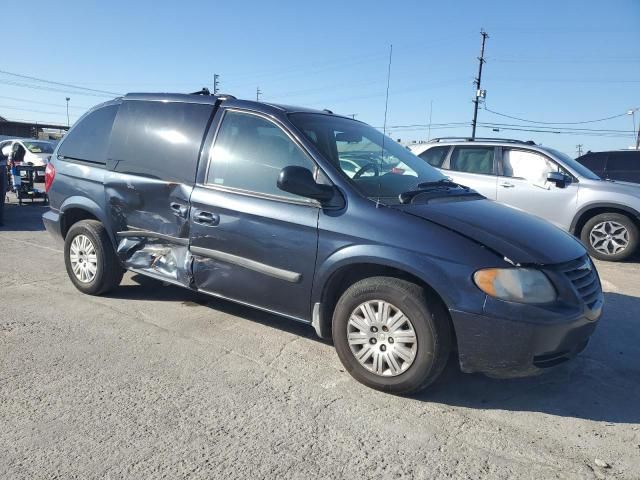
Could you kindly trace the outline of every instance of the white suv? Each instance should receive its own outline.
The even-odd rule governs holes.
[[[439,138],[426,143],[410,145],[409,150],[433,166],[440,169],[455,182],[472,188],[487,197],[543,218],[581,238],[592,256],[599,259],[613,261],[623,260],[632,254],[638,246],[640,219],[640,184],[603,180],[587,168],[559,151],[533,143],[515,140],[478,138],[474,140],[455,138]]]

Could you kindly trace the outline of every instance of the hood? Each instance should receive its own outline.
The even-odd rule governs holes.
[[[615,180],[602,180],[598,181],[592,181],[589,186],[593,188],[600,190],[612,193],[623,193],[631,195],[640,198],[640,184],[631,182]]]
[[[517,264],[555,264],[575,259],[586,254],[586,250],[578,240],[568,233],[537,217],[489,200],[483,199],[453,202],[401,205],[395,207],[407,213],[443,226],[484,245]]]

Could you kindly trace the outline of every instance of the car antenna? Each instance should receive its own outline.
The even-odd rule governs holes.
[[[387,116],[388,108],[389,89],[393,47],[390,43],[389,59],[387,77],[387,84],[385,100],[385,109],[383,127],[383,133],[381,149],[381,161],[384,162],[384,147],[386,135]],[[376,208],[378,208],[380,204],[381,186],[381,179],[380,172],[382,164],[378,167],[378,185],[376,203]]]
[[[204,87],[201,90],[194,92],[191,93],[191,95],[210,95],[210,91],[208,88]]]

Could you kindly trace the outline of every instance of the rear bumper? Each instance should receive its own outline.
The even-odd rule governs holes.
[[[600,312],[596,318],[583,314],[561,322],[555,321],[551,323],[522,321],[492,317],[454,310],[450,312],[456,331],[461,370],[466,373],[479,372],[495,378],[515,378],[539,374],[545,369],[559,364],[574,357],[584,349],[596,327]]]
[[[54,210],[50,209],[44,213],[42,217],[45,228],[56,240],[60,241],[64,240],[63,239],[61,224],[61,218],[60,213]]]

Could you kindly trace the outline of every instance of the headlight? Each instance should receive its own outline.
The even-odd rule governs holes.
[[[482,291],[491,296],[504,300],[525,303],[547,303],[556,300],[556,292],[553,286],[545,274],[539,270],[522,268],[516,268],[498,269],[492,268],[477,271],[474,275],[474,282]]]

